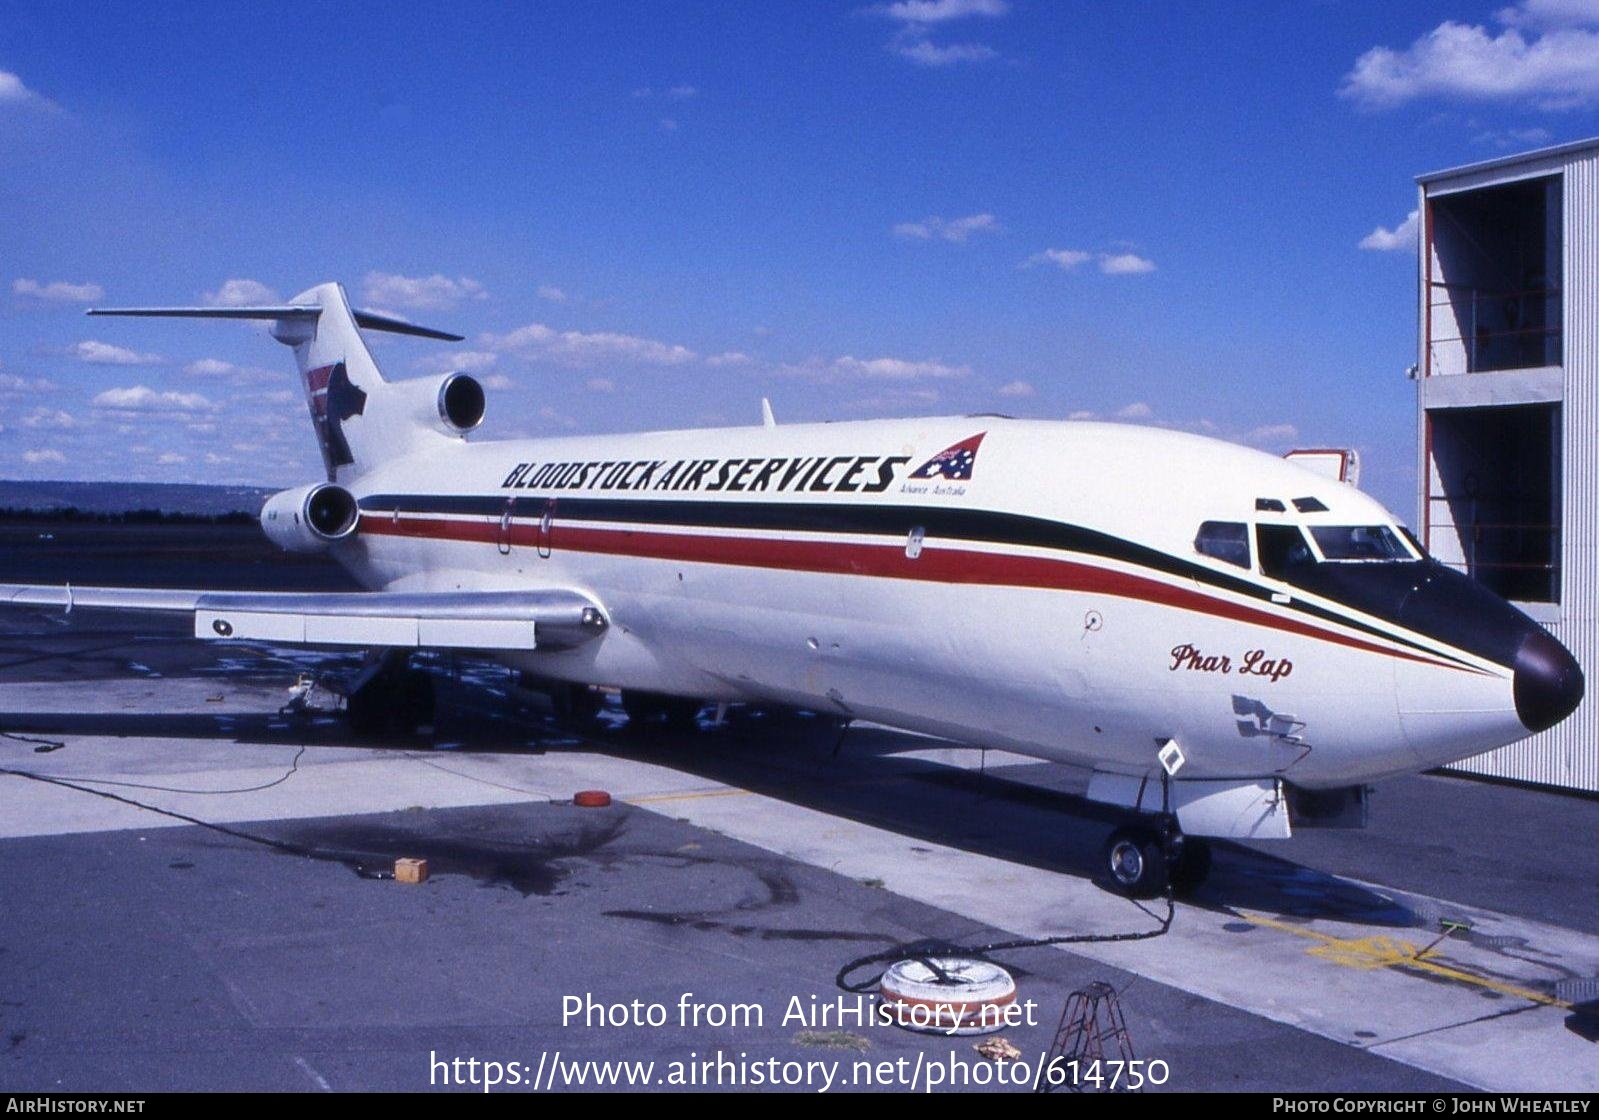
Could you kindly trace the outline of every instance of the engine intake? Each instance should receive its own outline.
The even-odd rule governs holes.
[[[259,520],[267,537],[286,551],[306,553],[323,551],[332,544],[349,538],[355,533],[359,518],[358,504],[353,494],[341,486],[326,482],[312,484],[274,494],[263,506]]]
[[[456,372],[446,376],[440,384],[437,399],[437,408],[440,419],[455,432],[462,433],[475,429],[483,420],[486,408],[485,390],[477,379],[465,373]]]

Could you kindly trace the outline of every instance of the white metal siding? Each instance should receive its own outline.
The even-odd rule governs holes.
[[[1463,762],[1456,767],[1467,772],[1599,792],[1599,660],[1599,153],[1591,150],[1574,154],[1564,165],[1563,202],[1563,287],[1564,375],[1562,475],[1561,601],[1558,618],[1547,627],[1574,654],[1587,676],[1589,694],[1576,713],[1554,729],[1505,748]],[[1518,178],[1514,169],[1505,168],[1505,179]]]

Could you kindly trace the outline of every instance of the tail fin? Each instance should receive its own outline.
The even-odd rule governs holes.
[[[384,460],[421,449],[429,443],[452,438],[452,432],[418,421],[417,401],[436,392],[434,384],[390,383],[383,377],[358,329],[362,327],[449,341],[462,341],[462,336],[422,327],[374,312],[352,309],[341,285],[329,282],[303,292],[284,305],[254,307],[144,308],[92,309],[87,314],[269,320],[273,337],[294,350],[328,476],[331,481],[346,481]]]

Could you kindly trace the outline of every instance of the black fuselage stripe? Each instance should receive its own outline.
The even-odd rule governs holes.
[[[563,522],[603,522],[647,526],[851,534],[903,538],[919,526],[928,537],[975,543],[1030,547],[1088,555],[1193,580],[1205,586],[1269,603],[1275,590],[1103,532],[1026,515],[984,510],[938,509],[916,506],[843,503],[661,500],[518,495],[512,498],[498,496],[374,494],[359,500],[363,513],[389,512],[502,518],[509,509],[517,521],[537,521],[553,501],[557,518]],[[1434,656],[1443,656],[1465,665],[1465,661],[1394,633],[1296,598],[1288,606],[1297,613],[1350,628]]]

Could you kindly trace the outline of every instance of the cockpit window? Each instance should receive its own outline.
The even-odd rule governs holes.
[[[1194,545],[1197,552],[1246,569],[1250,567],[1248,528],[1244,523],[1207,521],[1200,526]]]
[[[1386,525],[1358,526],[1314,527],[1310,530],[1321,553],[1328,561],[1361,562],[1410,561],[1416,558],[1406,547],[1399,535]]]
[[[1313,566],[1317,561],[1300,528],[1295,526],[1261,524],[1256,527],[1257,548],[1261,569],[1267,576],[1291,582],[1297,573]]]
[[[1325,512],[1329,509],[1321,500],[1313,496],[1293,498],[1293,504],[1296,510],[1302,513],[1315,512]]]

